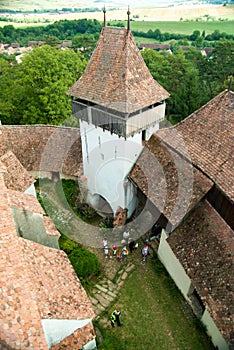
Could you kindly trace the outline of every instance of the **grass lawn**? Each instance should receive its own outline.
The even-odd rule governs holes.
[[[96,325],[100,329],[103,336],[103,343],[98,348],[104,350],[110,350],[114,349],[119,350],[130,350],[134,349],[139,350],[212,350],[214,348],[199,322],[194,316],[178,290],[157,258],[149,257],[147,262],[143,266],[140,262],[136,263],[137,267],[128,278],[125,283],[118,298],[109,310],[101,316]],[[115,307],[122,312],[121,320],[123,326],[112,329],[109,322],[106,325],[107,313],[109,316]]]
[[[201,22],[189,21],[191,22],[159,21],[131,21],[131,30],[140,31],[146,32],[151,29],[152,30],[158,29],[162,32],[174,33],[183,34],[192,34],[194,30],[199,30],[201,33],[204,29],[207,34],[211,33],[218,29],[222,33],[224,32],[228,34],[234,34],[234,20],[228,21]],[[112,24],[117,23],[113,21]]]

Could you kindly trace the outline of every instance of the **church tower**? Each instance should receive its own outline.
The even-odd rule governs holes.
[[[128,10],[128,29],[106,26],[105,11],[104,12],[104,25],[99,40],[82,77],[69,89],[68,94],[73,97],[72,104],[73,114],[79,119],[82,143],[83,165],[84,177],[86,181],[86,200],[92,207],[105,214],[110,213],[115,214],[119,207],[127,210],[129,218],[132,214],[136,206],[136,190],[133,183],[128,179],[128,174],[142,150],[144,143],[159,127],[159,122],[164,119],[165,111],[165,99],[169,97],[169,93],[158,83],[153,79],[136,45],[130,29],[130,14]]]

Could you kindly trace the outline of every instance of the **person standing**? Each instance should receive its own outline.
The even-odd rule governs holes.
[[[123,241],[124,239],[127,243],[130,236],[129,230],[128,229],[124,231],[126,232],[123,233]]]
[[[133,238],[130,237],[128,240],[128,245],[130,252],[131,253],[132,253],[134,249],[135,243],[133,239]]]
[[[116,256],[117,250],[117,246],[115,243],[113,246],[113,255]]]
[[[115,325],[116,322],[118,326],[122,326],[121,322],[120,321],[121,312],[116,310],[115,309],[111,315],[111,325],[114,329]]]
[[[125,245],[122,250],[122,259],[125,259],[126,258],[128,254],[128,250],[126,246],[127,245]]]
[[[110,257],[110,253],[109,252],[107,240],[104,239],[103,242],[103,248],[104,254],[106,258]]]
[[[147,243],[145,243],[143,248],[142,249],[142,262],[144,263],[146,260],[146,258],[149,252],[149,249]]]
[[[118,263],[119,262],[121,262],[122,258],[122,253],[120,252],[119,253],[118,252],[116,256],[117,256]]]

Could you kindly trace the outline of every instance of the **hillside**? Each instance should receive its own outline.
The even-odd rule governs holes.
[[[234,20],[234,6],[213,5],[209,4],[193,5],[193,2],[189,1],[179,3],[171,0],[163,0],[159,1],[144,1],[144,8],[140,6],[141,1],[129,1],[131,13],[131,19],[143,21],[178,21],[182,18],[191,20],[207,16],[212,20],[227,19]],[[24,11],[44,10],[53,9],[57,9],[57,12],[37,13],[28,15],[26,14],[9,14],[5,16],[15,17],[25,23],[36,21],[51,23],[58,20],[67,19],[77,19],[84,18],[102,20],[103,18],[103,14],[101,10],[104,4],[104,2],[98,0],[94,1],[56,0],[51,0],[50,2],[43,0],[39,2],[35,0],[25,0],[19,1],[15,0],[9,1],[4,0],[0,2],[0,9],[6,9]],[[117,6],[117,2],[113,0],[108,3],[107,9],[107,20],[120,20],[127,17],[126,13],[127,9],[127,5],[122,6],[122,2],[118,1],[121,6]],[[58,11],[64,9],[73,9],[75,8],[98,8],[100,11],[90,12],[70,12]],[[120,9],[112,10],[108,10],[110,7]]]

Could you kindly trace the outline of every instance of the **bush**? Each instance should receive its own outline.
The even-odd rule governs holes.
[[[114,218],[112,217],[108,217],[104,218],[99,224],[99,227],[102,228],[113,228],[113,224]]]
[[[96,211],[86,203],[85,203],[78,205],[77,211],[78,213],[84,221],[88,221],[93,219],[97,217],[98,216]]]
[[[98,259],[95,254],[94,254],[87,250],[83,248],[75,248],[68,256],[70,261],[78,277],[82,280],[94,275],[98,275],[99,273],[99,264]]]
[[[64,193],[65,196],[67,200],[74,210],[77,205],[79,201],[80,190],[79,189],[78,183],[73,180],[70,180],[62,179],[62,186]]]
[[[73,250],[78,248],[78,243],[70,239],[63,234],[62,233],[59,239],[59,243],[60,249],[62,249],[68,256]]]

